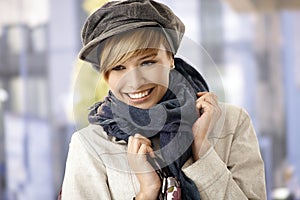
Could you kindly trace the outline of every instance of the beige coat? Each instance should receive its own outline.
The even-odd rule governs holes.
[[[213,130],[213,132],[209,137],[213,147],[202,158],[195,162],[191,158],[186,162],[183,168],[183,172],[194,181],[197,186],[202,200],[218,200],[227,199],[232,200],[255,199],[265,200],[266,196],[264,166],[260,153],[257,138],[250,119],[247,113],[243,109],[230,105],[222,104],[222,116]],[[130,200],[139,192],[139,184],[134,173],[131,172],[126,158],[127,147],[125,142],[120,141],[116,141],[114,137],[108,136],[99,125],[89,125],[89,126],[77,132],[72,136],[66,165],[66,169],[62,189],[62,200],[107,200],[111,199],[122,200]]]

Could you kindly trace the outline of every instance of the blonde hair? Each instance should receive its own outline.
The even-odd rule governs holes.
[[[122,33],[111,37],[107,39],[102,46],[100,56],[100,71],[105,77],[112,68],[120,63],[126,62],[129,58],[146,53],[151,52],[156,52],[161,48],[161,44],[168,53],[168,55],[172,56],[171,48],[164,34],[160,28],[154,27],[143,27]]]

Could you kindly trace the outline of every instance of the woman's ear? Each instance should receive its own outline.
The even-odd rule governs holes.
[[[171,69],[174,69],[175,68],[174,59],[175,58],[171,57]]]

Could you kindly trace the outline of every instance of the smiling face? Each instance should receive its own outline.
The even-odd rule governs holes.
[[[172,54],[168,49],[169,46],[167,41],[162,32],[154,29],[140,29],[140,30],[128,32],[117,37],[114,36],[107,40],[105,44],[100,57],[101,71],[113,94],[121,101],[129,105],[143,109],[147,109],[158,103],[167,90],[169,81],[169,72],[174,61]]]
[[[163,96],[167,90],[168,85],[169,81],[169,70],[173,64],[173,60],[171,56],[164,50],[159,49],[157,50],[153,49],[149,49],[143,53],[135,56],[122,63],[119,63],[106,73],[106,79],[109,86],[112,92],[118,99],[127,104],[133,106],[144,109],[147,109],[155,105]]]

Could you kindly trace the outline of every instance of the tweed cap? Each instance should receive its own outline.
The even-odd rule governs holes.
[[[79,58],[92,63],[97,68],[99,68],[99,44],[109,37],[113,36],[120,33],[142,27],[153,26],[162,28],[171,47],[173,54],[176,54],[185,30],[184,25],[178,17],[174,14],[170,8],[163,4],[152,0],[124,0],[122,1],[111,1],[102,6],[88,17],[82,29],[82,40],[83,46],[79,54]]]

